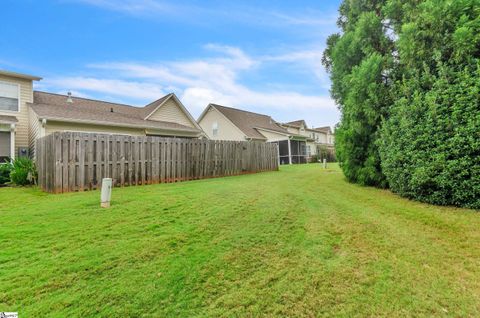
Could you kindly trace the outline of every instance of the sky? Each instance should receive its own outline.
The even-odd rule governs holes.
[[[270,115],[277,121],[284,122],[305,119],[309,126],[334,126],[339,120],[339,112],[329,93],[330,81],[321,61],[327,37],[337,31],[336,22],[340,0],[328,1],[292,1],[258,0],[254,1],[164,0],[2,0],[2,22],[0,28],[0,69],[36,75],[44,79],[34,85],[36,90],[65,94],[70,90],[74,96],[104,100],[138,106],[143,106],[171,92],[175,93],[196,119],[210,102]]]

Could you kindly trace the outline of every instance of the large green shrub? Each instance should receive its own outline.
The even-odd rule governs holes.
[[[404,24],[397,43],[401,62],[404,68],[402,80],[395,84],[395,101],[389,112],[389,117],[384,123],[378,144],[380,150],[382,171],[387,177],[391,189],[404,196],[429,203],[480,208],[480,23],[480,2],[475,0],[438,1],[423,1],[408,16],[408,22]]]
[[[429,203],[480,208],[480,64],[473,70],[467,69],[457,72],[444,67],[440,78],[436,79],[431,89],[423,92],[419,87],[410,95],[398,100],[392,110],[391,115],[382,130],[382,137],[379,143],[383,170],[389,181],[390,188],[401,195]],[[419,84],[417,79],[404,83],[404,90],[408,90]]]
[[[36,184],[37,174],[36,168],[34,162],[29,158],[25,157],[21,157],[14,160],[12,164],[12,170],[10,176],[12,183],[16,185],[22,186]]]
[[[5,163],[0,163],[0,186],[10,182],[10,175],[12,168],[12,164],[11,166],[10,162],[3,162]]]

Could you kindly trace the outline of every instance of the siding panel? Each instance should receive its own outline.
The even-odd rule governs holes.
[[[41,124],[38,117],[37,116],[29,106],[28,109],[29,107],[28,113],[29,111],[29,146],[31,154],[31,155],[34,159],[35,156],[35,140],[41,137]]]
[[[159,109],[148,118],[150,120],[159,121],[163,121],[172,122],[184,125],[189,127],[196,128],[194,124],[190,120],[186,114],[182,111],[180,107],[173,98],[171,98],[163,104]]]
[[[204,131],[211,140],[223,140],[242,141],[246,141],[245,135],[223,115],[217,110],[212,107],[207,112],[201,120],[199,124]],[[218,135],[213,137],[212,126],[214,122],[218,122]]]

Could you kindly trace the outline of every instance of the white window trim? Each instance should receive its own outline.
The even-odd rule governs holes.
[[[17,111],[5,110],[0,110],[0,112],[11,113],[20,113],[21,109],[20,96],[20,84],[11,82],[4,81],[0,81],[0,84],[15,85],[17,86],[17,102],[18,104]]]
[[[218,122],[216,121],[212,123],[212,136],[214,137],[218,137],[219,127]]]
[[[14,124],[3,124],[1,125],[5,127],[0,128],[0,132],[8,133],[9,131],[10,135],[10,156],[9,154],[10,160],[15,160],[15,129],[16,125]],[[0,161],[0,165],[4,163]]]

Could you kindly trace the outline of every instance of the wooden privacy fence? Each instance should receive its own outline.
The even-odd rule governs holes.
[[[136,136],[67,132],[55,132],[36,141],[36,161],[38,172],[38,183],[43,190],[54,193],[89,190],[100,188],[102,178],[112,178],[114,186],[125,186],[173,182],[243,174],[274,170],[278,170],[278,158],[277,145],[263,142],[213,141],[207,140]]]

